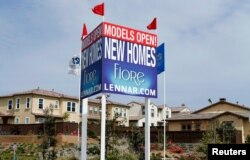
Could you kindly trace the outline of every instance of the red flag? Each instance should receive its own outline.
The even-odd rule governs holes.
[[[87,28],[85,24],[86,23],[84,23],[82,31],[82,34],[81,39],[84,39],[82,38],[88,34],[87,32]]]
[[[157,29],[157,18],[154,18],[152,22],[147,26],[147,29],[152,30]]]
[[[99,4],[95,6],[93,7],[95,8],[92,8],[93,13],[103,16],[104,16],[104,3],[100,3],[102,4]]]

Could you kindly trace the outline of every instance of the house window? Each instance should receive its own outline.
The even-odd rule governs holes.
[[[16,109],[20,109],[20,98],[17,98],[16,101]]]
[[[70,112],[71,110],[71,102],[67,102],[67,111]]]
[[[233,127],[233,121],[223,121],[222,124],[223,122],[224,126],[229,127]]]
[[[98,114],[98,107],[95,107],[94,110],[94,114]]]
[[[123,109],[123,116],[126,117],[126,109]]]
[[[120,109],[116,107],[115,109],[114,116],[115,117],[120,117]]]
[[[72,112],[75,112],[76,104],[75,102],[72,102]]]
[[[30,124],[30,118],[29,117],[25,117],[25,124]]]
[[[29,109],[30,107],[30,98],[28,96],[26,99],[26,108]]]
[[[93,107],[89,107],[89,114],[93,114]]]
[[[75,102],[67,102],[67,111],[70,112],[75,112],[76,104]]]
[[[122,109],[121,108],[117,108],[116,116],[121,117],[122,111]]]
[[[45,119],[43,118],[38,118],[37,121],[39,123],[44,123],[45,121]]]
[[[39,108],[39,109],[43,109],[44,103],[44,101],[41,97],[39,100],[39,106],[38,104]]]
[[[56,99],[54,107],[55,109],[59,109],[59,101],[57,100]]]
[[[8,100],[8,110],[11,110],[13,106],[13,101],[12,100]]]
[[[200,131],[201,129],[201,124],[200,123],[196,123],[195,125],[195,129],[196,131]]]
[[[142,115],[145,115],[145,108],[146,107],[142,106]]]
[[[182,124],[181,129],[183,131],[191,131],[191,124]]]
[[[19,118],[15,118],[15,124],[19,124],[20,122],[19,123]]]
[[[170,112],[166,111],[166,118],[169,118],[169,113]]]
[[[154,117],[154,109],[151,109],[151,117]]]

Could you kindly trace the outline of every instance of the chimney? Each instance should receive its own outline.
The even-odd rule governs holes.
[[[219,101],[222,102],[226,102],[226,98],[220,98]]]

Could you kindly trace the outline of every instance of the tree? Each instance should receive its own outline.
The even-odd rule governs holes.
[[[203,133],[201,141],[201,145],[199,145],[198,150],[200,152],[205,153],[203,154],[207,155],[208,148],[208,144],[216,144],[221,143],[218,133],[216,132],[216,128],[217,129],[219,125],[219,121],[217,120],[213,120],[209,122],[208,130]]]
[[[140,160],[144,159],[144,135],[138,126],[137,128],[136,126],[135,132],[133,132],[131,136],[129,138],[131,150],[135,151],[138,155],[139,153],[139,158]]]
[[[224,143],[228,143],[226,144],[232,143],[236,143],[236,137],[237,131],[235,127],[233,126],[231,121],[227,121],[229,122],[222,122],[218,128],[216,129],[219,136],[223,144]]]
[[[250,135],[248,134],[245,141],[246,144],[250,144]]]
[[[68,121],[70,116],[71,115],[67,112],[66,111],[63,115],[63,119],[64,121]]]
[[[42,138],[42,143],[40,146],[42,150],[42,155],[44,160],[54,160],[57,158],[56,155],[55,146],[56,148],[56,140],[55,135],[56,137],[55,128],[55,119],[53,115],[53,105],[51,104],[50,106],[45,109],[44,110],[44,117],[45,115],[44,122],[44,132],[42,136],[39,138]]]

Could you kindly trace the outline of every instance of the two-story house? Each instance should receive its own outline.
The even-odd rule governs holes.
[[[64,120],[74,122],[79,122],[79,107],[78,98],[71,96],[55,92],[54,90],[50,91],[44,90],[38,88],[32,90],[10,94],[8,95],[0,96],[0,124],[23,124],[38,123],[42,123],[44,119],[44,110],[47,108],[52,108],[53,113],[52,114],[56,119],[56,121],[63,121],[64,114],[67,114],[68,118]]]
[[[145,126],[145,104],[140,102],[133,101],[128,103],[129,107],[130,105],[129,116],[130,126],[136,126],[140,127]],[[158,106],[153,103],[150,104],[151,114],[151,126],[159,126],[163,125],[164,116],[167,117],[171,117],[171,111],[169,107],[167,106],[164,107],[163,105]]]
[[[214,124],[220,124],[225,123],[232,126],[237,130],[237,134],[235,138],[237,143],[244,143],[246,139],[247,135],[250,135],[250,121],[249,123],[250,108],[245,106],[233,103],[227,102],[225,98],[222,98],[217,102],[209,105],[205,107],[195,111],[193,113],[187,114],[179,114],[171,118],[167,119],[169,127],[169,131],[206,131],[211,130],[212,127],[216,129],[217,126]]]
[[[116,122],[118,126],[129,126],[129,106],[118,102],[107,100],[106,105],[107,105],[106,114],[108,120],[116,119]],[[95,99],[89,99],[88,106],[88,123],[91,124],[98,124],[100,123],[101,115],[101,100],[99,97]]]
[[[158,113],[157,114],[159,118],[158,126],[162,126],[163,124],[164,119],[166,122],[166,119],[172,117],[172,111],[169,106],[165,105],[165,108],[164,105],[160,105],[156,107],[158,107]]]

